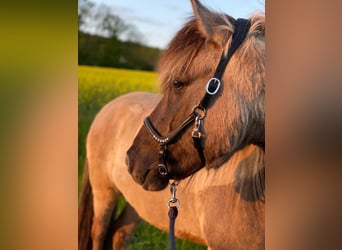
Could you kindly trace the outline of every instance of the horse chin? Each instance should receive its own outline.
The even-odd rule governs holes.
[[[154,171],[152,170],[148,172],[143,183],[141,184],[144,189],[150,191],[159,191],[165,189],[167,186],[169,181],[168,177],[164,176],[162,176],[158,171]]]

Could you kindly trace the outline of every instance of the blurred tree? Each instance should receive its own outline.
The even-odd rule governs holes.
[[[79,0],[78,13],[78,30],[80,31],[83,27],[87,25],[87,24],[92,18],[93,9],[95,5],[94,3],[88,0]]]
[[[125,34],[125,36],[124,38],[126,41],[133,42],[141,44],[144,44],[145,42],[144,35],[138,30],[136,26],[130,24]]]
[[[95,15],[95,19],[97,24],[96,30],[99,35],[102,35],[109,38],[114,38],[118,39],[120,35],[129,29],[129,25],[126,24],[119,16],[112,14],[108,6],[107,6],[103,4],[98,7]]]
[[[123,33],[122,32],[126,31],[128,27],[124,22],[124,21],[117,16],[116,16],[109,13],[103,18],[102,27],[104,31],[106,31],[109,38],[119,38],[119,35]]]

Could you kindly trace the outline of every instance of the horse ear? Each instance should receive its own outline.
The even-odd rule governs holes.
[[[191,0],[193,10],[198,27],[200,31],[208,40],[213,42],[222,47],[225,45],[233,29],[233,27],[227,16],[223,14],[220,14],[210,10],[204,6],[197,0]]]
[[[265,15],[261,13],[256,15],[255,15],[251,18],[251,22],[252,24],[250,30],[251,34],[252,34],[258,37],[258,36],[263,37],[265,36]]]

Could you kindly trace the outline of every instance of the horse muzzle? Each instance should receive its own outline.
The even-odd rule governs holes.
[[[127,153],[126,159],[126,163],[128,167],[128,171],[132,177],[134,181],[140,185],[145,189],[151,191],[158,191],[164,189],[168,185],[169,179],[167,175],[167,169],[160,166],[157,167],[158,163],[151,164],[150,166],[146,168],[146,162],[140,162],[136,161],[137,157],[135,157],[134,149],[130,148]]]

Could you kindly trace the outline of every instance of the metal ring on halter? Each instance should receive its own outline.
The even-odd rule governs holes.
[[[199,104],[195,106],[194,106],[192,110],[192,113],[193,111],[196,115],[196,119],[197,119],[201,120],[205,118],[207,110],[206,112],[206,109]],[[197,111],[199,111],[203,114],[201,114]]]
[[[176,198],[171,198],[168,202],[168,208],[175,207],[177,207],[177,209],[180,205],[180,201]]]
[[[176,181],[171,182],[173,183],[169,182],[170,189],[171,195],[172,193],[172,197],[168,202],[168,206],[169,208],[173,207],[177,207],[177,209],[180,205],[180,201],[176,198],[176,187],[179,183]]]
[[[168,173],[168,171],[165,165],[163,164],[158,164],[158,170],[161,175],[166,176]]]
[[[195,119],[195,128],[194,129],[198,131],[199,131],[201,124],[201,120],[199,116],[198,115]]]
[[[211,78],[208,82],[206,86],[206,92],[210,95],[215,95],[218,91],[220,88],[221,82],[218,78],[212,77],[214,78]],[[212,90],[210,89],[215,88]]]
[[[175,186],[175,187],[179,185],[179,181],[177,180],[170,179],[168,185],[171,186]]]

